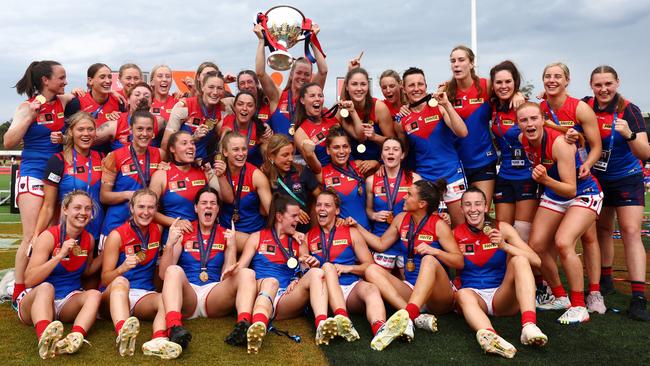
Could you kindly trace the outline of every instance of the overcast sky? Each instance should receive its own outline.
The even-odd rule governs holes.
[[[32,60],[51,59],[62,62],[68,74],[68,90],[84,86],[87,67],[96,62],[106,63],[116,70],[124,62],[135,62],[145,70],[164,62],[176,70],[194,70],[201,61],[214,60],[224,71],[235,73],[242,69],[253,67],[257,39],[251,30],[256,14],[282,2],[266,1],[218,1],[210,0],[158,1],[114,0],[109,2],[81,1],[3,0],[0,39],[0,121],[8,120],[23,97],[17,95],[13,86]],[[493,65],[505,59],[511,59],[518,65],[526,80],[535,84],[535,94],[541,89],[541,75],[544,65],[554,61],[563,61],[570,67],[572,78],[569,90],[576,97],[587,96],[589,72],[599,64],[613,65],[619,73],[622,93],[645,111],[650,111],[647,65],[650,53],[647,38],[650,25],[650,0],[525,0],[478,0],[478,68],[480,76],[486,76]],[[325,93],[329,103],[335,99],[335,77],[344,75],[347,61],[364,49],[363,65],[374,78],[373,95],[381,97],[376,78],[385,69],[392,68],[400,72],[412,65],[425,69],[430,87],[450,77],[448,57],[451,49],[458,44],[470,44],[470,1],[376,1],[361,0],[307,1],[287,1],[321,26],[319,38],[326,53],[330,71]],[[300,45],[289,51],[296,57],[303,51]]]

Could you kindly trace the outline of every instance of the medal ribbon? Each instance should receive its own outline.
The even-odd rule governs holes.
[[[330,119],[334,117],[338,111],[339,110],[339,106],[340,105],[336,104],[329,109],[323,114],[322,113],[322,118],[325,118]]]
[[[148,147],[145,152],[144,171],[141,167],[138,160],[136,152],[133,145],[129,145],[130,152],[131,158],[134,164],[142,185],[144,188],[148,187],[149,182],[150,178],[150,157]]]
[[[216,221],[212,226],[207,244],[208,245],[204,244],[204,240],[200,226],[200,223],[197,223],[197,238],[199,242],[200,260],[201,271],[207,271],[207,264],[214,240],[216,235],[217,225]]]
[[[239,212],[240,203],[242,190],[245,176],[246,172],[246,165],[244,165],[241,170],[238,179],[238,185],[236,189],[235,200],[233,204],[236,212]],[[229,167],[226,171],[228,182],[230,182],[233,189],[235,189]]]
[[[249,121],[248,124],[248,126],[246,138],[246,145],[248,149],[249,147],[250,140],[252,135],[253,121]],[[234,130],[235,132],[239,133],[239,126],[237,120],[235,119],[233,124]]]
[[[324,254],[324,263],[330,262],[330,252],[333,242],[336,230],[336,226],[334,224],[333,226],[329,233],[328,239],[326,240],[324,231],[322,227],[318,229],[320,229],[320,240],[322,245],[322,249]]]
[[[614,140],[615,128],[618,115],[618,111],[617,110],[614,114],[611,128],[611,132],[609,144],[609,151],[611,152],[614,146]]]
[[[422,104],[423,103],[427,102],[433,98],[433,95],[431,94],[427,94],[426,96],[415,102],[409,104],[409,108],[413,108]]]
[[[268,28],[267,21],[268,19],[266,15],[258,12],[256,22],[262,26],[265,43],[265,45],[269,47],[270,51],[273,52],[277,49],[284,51],[287,51],[286,47],[278,43],[273,36],[269,33]]]
[[[326,55],[323,51],[319,41],[318,40],[316,34],[311,31],[312,23],[312,19],[304,18],[302,26],[303,31],[305,36],[305,40],[304,49],[305,56],[312,64],[317,62],[309,49],[309,45],[313,44],[316,49],[322,54],[325,59]]]
[[[288,249],[284,248],[280,239],[275,229],[276,228],[271,229],[274,242],[279,246],[284,257],[288,260],[293,257],[294,257],[292,245],[293,241],[293,239],[291,236],[287,235],[288,239]]]
[[[410,215],[409,227],[407,232],[408,254],[408,259],[414,259],[414,250],[415,238],[422,229],[427,222],[429,218],[429,214],[426,214],[421,221],[415,230],[413,230],[415,225],[414,220],[412,215]]]
[[[383,181],[386,191],[388,207],[388,210],[392,212],[394,208],[397,197],[399,193],[399,190],[402,177],[402,173],[403,171],[401,167],[398,172],[395,182],[395,189],[391,192],[389,183],[387,170],[384,165],[384,172]]]
[[[104,103],[100,104],[96,110],[90,113],[93,118],[96,119],[110,99],[110,97],[108,97],[106,101]],[[91,95],[92,97],[92,94],[93,93],[89,92]]]
[[[64,218],[60,226],[59,244],[59,248],[62,248],[64,242],[67,235],[66,230],[66,222]],[[77,238],[73,238],[78,242],[78,237]],[[68,258],[70,255],[71,254],[68,254]]]
[[[88,157],[87,168],[88,173],[87,175],[87,179],[85,191],[89,193],[90,193],[90,187],[92,179],[92,153],[90,153]],[[73,186],[76,191],[77,188],[76,183],[76,179],[74,179],[74,175],[78,174],[77,173],[77,153],[76,149],[73,148],[72,153],[73,151],[73,167],[74,171],[73,176]]]
[[[344,169],[334,164],[332,164],[332,168],[342,174],[348,177],[352,178],[356,180],[358,185],[358,189],[362,187],[364,183],[364,178],[362,177],[351,167],[349,162],[348,161],[347,165],[349,168]]]
[[[218,107],[216,105],[212,114],[209,113],[207,106],[206,107],[200,99],[199,100],[199,104],[201,108],[202,113],[205,118],[213,120],[216,120],[217,111]]]
[[[141,251],[146,253],[150,236],[150,230],[149,232],[148,230],[146,235],[143,234],[141,230],[136,224],[133,218],[129,220],[129,223],[131,228],[135,233],[141,243]]]

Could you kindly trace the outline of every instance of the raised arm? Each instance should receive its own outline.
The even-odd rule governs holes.
[[[270,108],[271,112],[275,111],[279,102],[280,92],[270,76],[266,71],[265,43],[263,37],[261,24],[256,24],[253,30],[258,38],[258,44],[256,52],[255,65],[255,70],[263,91],[266,96],[269,100]]]
[[[598,125],[597,118],[592,108],[584,102],[580,101],[577,108],[577,118],[583,128],[586,139],[589,145],[589,153],[587,158],[580,168],[578,178],[583,178],[590,174],[591,167],[600,159],[602,148],[602,142]]]

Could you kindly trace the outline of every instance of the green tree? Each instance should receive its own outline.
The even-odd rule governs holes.
[[[0,125],[0,148],[4,148],[4,135],[8,129],[11,123],[11,120],[9,120]]]

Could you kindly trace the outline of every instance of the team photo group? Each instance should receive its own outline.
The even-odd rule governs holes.
[[[186,318],[237,316],[225,343],[258,354],[273,319],[313,318],[316,344],[327,344],[337,336],[351,343],[361,338],[348,314],[365,314],[373,334],[369,347],[380,352],[397,340],[412,341],[415,328],[437,332],[437,315],[453,312],[467,321],[467,338],[475,337],[482,350],[512,359],[517,351],[513,341],[502,338],[491,324],[491,316],[521,317],[521,345],[542,348],[550,339],[536,324],[536,311],[556,311],[559,324],[576,325],[607,311],[604,295],[613,293],[614,227],[620,227],[631,294],[626,315],[638,321],[650,321],[645,298],[646,254],[640,235],[644,205],[643,163],[650,155],[645,123],[638,107],[619,93],[619,78],[613,65],[594,65],[589,80],[593,96],[569,96],[570,67],[552,59],[543,70],[525,70],[541,77],[544,91],[536,96],[526,95],[515,59],[492,65],[488,75],[477,75],[473,49],[459,44],[448,55],[451,74],[447,80],[428,80],[419,67],[370,75],[363,67],[363,53],[348,60],[330,60],[318,40],[319,27],[310,21],[290,7],[277,7],[259,16],[250,37],[258,39],[254,67],[232,75],[220,71],[218,60],[200,63],[193,78],[184,79],[186,92],[173,91],[172,67],[157,64],[144,80],[142,67],[129,62],[114,70],[100,62],[87,68],[87,87],[67,89],[65,65],[49,60],[31,62],[14,87],[27,98],[16,110],[3,142],[7,150],[23,146],[15,187],[23,235],[15,260],[15,280],[12,302],[20,321],[35,328],[38,355],[44,359],[76,353],[84,344],[96,320],[114,323],[116,354],[129,357],[136,352],[136,337],[146,338],[141,352],[164,359],[180,358],[193,339]],[[323,92],[331,62],[348,63],[337,103],[326,106]],[[304,38],[304,57],[293,59],[287,51],[299,40]],[[288,71],[286,83],[277,87],[272,70]],[[153,334],[140,334],[142,321],[153,323]],[[372,77],[378,77],[381,95],[371,95]],[[116,71],[122,90],[113,90],[112,71]],[[63,322],[72,326],[66,335]]]

